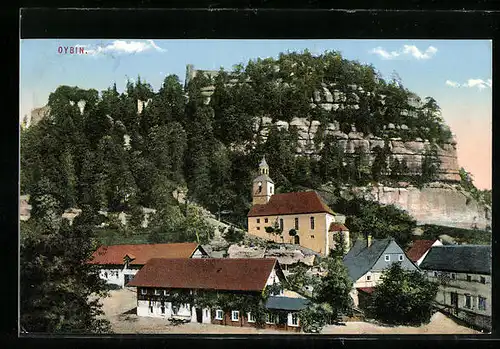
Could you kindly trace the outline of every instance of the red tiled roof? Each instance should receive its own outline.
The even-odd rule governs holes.
[[[330,224],[329,230],[330,232],[339,231],[349,231],[349,229],[343,224],[334,222]]]
[[[335,214],[323,201],[319,195],[314,191],[309,191],[305,192],[297,192],[277,194],[272,195],[268,203],[261,205],[253,205],[248,214],[248,217],[278,215],[313,213],[319,213],[326,212],[331,214]]]
[[[199,245],[196,243],[169,243],[167,244],[146,244],[124,245],[120,245],[100,246],[93,254],[92,258],[89,262],[90,264],[107,265],[120,265],[124,263],[124,258],[127,254],[130,258],[135,258],[129,263],[132,265],[145,265],[150,258],[190,258]]]
[[[146,265],[139,270],[132,280],[127,286],[169,288],[192,289],[239,290],[237,291],[262,291],[276,263],[276,258],[258,258],[238,259],[220,258],[198,259],[173,259],[153,258]]]
[[[412,245],[410,249],[406,253],[408,258],[414,262],[417,262],[432,246],[434,244],[436,240],[415,240]]]
[[[374,292],[375,288],[373,287],[359,287],[361,288],[357,288],[357,290],[365,293],[370,294]]]

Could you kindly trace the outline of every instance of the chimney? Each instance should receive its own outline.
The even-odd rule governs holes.
[[[373,235],[369,234],[367,236],[367,248],[371,246],[372,242],[372,236]]]

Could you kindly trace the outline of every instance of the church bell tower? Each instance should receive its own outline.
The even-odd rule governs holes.
[[[274,183],[269,176],[269,167],[266,161],[264,156],[259,166],[259,176],[256,177],[253,182],[253,189],[252,193],[253,201],[253,205],[266,204],[274,193]]]

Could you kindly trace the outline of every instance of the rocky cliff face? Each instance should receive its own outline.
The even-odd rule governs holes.
[[[344,133],[340,131],[338,123],[330,123],[322,127],[319,121],[309,121],[304,118],[294,118],[291,122],[279,121],[273,123],[271,118],[263,117],[256,126],[256,130],[266,140],[270,126],[275,125],[279,128],[289,129],[291,126],[297,129],[299,137],[299,146],[296,153],[300,154],[315,155],[316,149],[320,149],[322,145],[320,143],[317,148],[314,141],[317,132],[323,132],[323,135],[332,135],[348,155],[354,153],[356,148],[360,148],[369,155],[370,163],[374,158],[373,149],[378,146],[384,148],[384,140],[379,137],[371,135],[365,135],[353,129],[349,134]],[[420,173],[422,159],[426,149],[430,144],[428,141],[420,139],[405,142],[398,138],[389,138],[389,147],[393,156],[401,161],[405,160],[410,171],[416,174]],[[438,157],[441,163],[438,173],[438,180],[449,182],[460,182],[459,167],[457,160],[456,143],[457,142],[453,141],[438,148]],[[399,127],[389,123],[388,128],[396,128]]]
[[[351,188],[350,192],[359,197],[371,200],[377,201],[382,204],[393,204],[397,207],[406,211],[417,220],[418,224],[434,224],[460,228],[473,229],[473,228],[484,229],[491,226],[491,207],[479,203],[472,198],[468,192],[466,192],[457,185],[437,183],[431,183],[421,189],[412,186],[400,187],[396,188],[383,186],[375,186]]]
[[[491,226],[491,208],[479,203],[459,186],[460,179],[456,148],[456,142],[452,141],[438,148],[438,157],[441,162],[436,183],[432,183],[420,189],[410,185],[403,184],[399,187],[376,186],[353,188],[353,192],[358,196],[384,204],[392,204],[406,211],[417,220],[418,224],[434,224],[469,229],[473,228],[484,229]],[[318,147],[314,144],[316,133],[321,132],[332,135],[347,154],[352,154],[358,146],[369,155],[370,163],[374,158],[373,150],[376,146],[383,147],[385,142],[381,138],[370,135],[364,135],[354,129],[348,134],[341,132],[338,124],[334,123],[321,127],[319,121],[309,121],[304,118],[295,118],[290,122],[278,121],[273,123],[270,118],[262,118],[256,127],[256,131],[266,138],[272,125],[282,128],[296,127],[299,137],[299,146],[296,153],[316,156]],[[401,161],[406,160],[409,170],[415,174],[419,174],[421,170],[421,164],[426,148],[430,145],[428,141],[420,139],[405,142],[398,138],[391,138],[388,143],[393,157]],[[391,128],[396,126],[389,124]]]

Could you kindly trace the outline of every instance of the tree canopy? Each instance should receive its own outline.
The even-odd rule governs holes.
[[[432,314],[433,307],[438,288],[438,284],[428,280],[424,274],[419,271],[412,271],[404,270],[399,262],[395,262],[381,275],[381,283],[375,286],[375,290],[372,294],[370,309],[370,315],[377,319],[389,324],[402,325],[412,325],[417,326],[423,323],[428,323]]]

